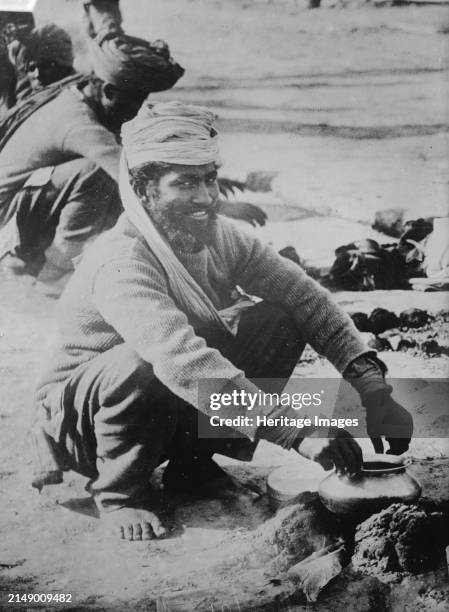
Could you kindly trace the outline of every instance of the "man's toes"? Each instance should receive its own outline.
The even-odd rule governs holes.
[[[155,515],[154,518],[150,520],[150,524],[155,537],[159,538],[160,537],[165,534],[166,531],[159,520]]]
[[[124,526],[124,539],[131,541],[134,539],[134,532],[132,523]]]
[[[149,522],[144,522],[142,536],[142,540],[150,540],[154,538],[154,535],[153,530]]]
[[[108,532],[116,534],[123,540],[130,541],[137,541],[148,540],[159,537],[165,534],[165,530],[158,518],[155,514],[147,510],[136,508],[121,508],[104,514],[105,525],[108,529]]]
[[[142,541],[142,527],[140,523],[136,523],[134,526],[134,540],[140,541],[141,539]]]

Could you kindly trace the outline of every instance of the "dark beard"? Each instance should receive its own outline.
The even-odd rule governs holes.
[[[203,244],[192,234],[186,230],[181,230],[174,224],[164,216],[160,216],[157,220],[150,214],[153,222],[156,227],[165,237],[174,251],[186,253],[197,253],[203,248]]]
[[[202,250],[206,244],[210,243],[211,237],[215,232],[215,227],[217,216],[216,212],[210,212],[209,217],[208,230],[200,235],[196,235],[187,228],[180,228],[178,223],[169,216],[157,210],[157,204],[152,201],[144,206],[146,210],[157,229],[162,233],[174,251],[185,253],[196,253]]]

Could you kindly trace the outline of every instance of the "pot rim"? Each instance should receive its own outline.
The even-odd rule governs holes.
[[[412,461],[402,456],[398,456],[378,453],[373,453],[371,454],[364,454],[361,473],[368,474],[374,474],[397,473],[404,470]],[[378,467],[374,468],[364,467],[366,463],[372,463],[374,462],[386,464],[385,467]]]

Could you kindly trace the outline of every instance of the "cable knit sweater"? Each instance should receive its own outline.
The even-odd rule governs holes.
[[[195,334],[194,327],[200,324],[194,312],[182,312],[172,297],[165,273],[136,228],[122,215],[116,226],[101,236],[85,255],[76,270],[57,306],[58,336],[52,346],[37,388],[37,398],[40,403],[67,379],[78,366],[120,343],[126,342],[147,362],[151,364],[155,375],[173,392],[206,413],[208,408],[198,400],[198,381],[204,379],[220,379],[222,387],[232,385],[238,389],[257,390],[241,371],[215,349],[208,347],[203,339]],[[244,232],[231,221],[220,217],[215,243],[195,254],[178,254],[179,259],[219,309],[231,306],[236,284],[248,293],[281,305],[291,311],[302,333],[311,346],[331,361],[341,373],[349,363],[367,350],[351,320],[333,301],[329,293],[313,280],[297,265],[282,257],[252,234]],[[255,430],[242,428],[242,433],[254,438]]]

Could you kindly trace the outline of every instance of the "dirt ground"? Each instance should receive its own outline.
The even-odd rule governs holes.
[[[175,90],[157,96],[210,105],[219,113],[223,145],[223,175],[242,178],[255,169],[280,172],[272,193],[246,196],[266,207],[270,221],[256,232],[279,248],[292,244],[308,266],[325,269],[331,265],[335,247],[365,236],[390,241],[370,228],[369,222],[378,208],[401,207],[414,216],[448,213],[448,164],[447,107],[449,11],[440,7],[375,8],[367,5],[332,8],[328,2],[318,11],[308,11],[291,1],[253,2],[190,0],[152,0],[151,6],[130,0],[123,2],[126,24],[132,33],[170,41],[173,54],[188,70]],[[217,500],[164,498],[166,517],[172,529],[166,540],[132,544],[105,539],[85,491],[83,478],[67,473],[64,484],[46,488],[40,496],[29,485],[29,448],[26,434],[32,415],[31,398],[44,347],[52,334],[54,301],[36,292],[30,278],[10,279],[0,275],[0,534],[0,609],[23,609],[18,604],[7,606],[8,593],[73,593],[72,604],[53,609],[91,610],[208,611],[239,610],[394,611],[445,611],[447,593],[441,577],[414,578],[399,585],[385,585],[376,579],[352,575],[348,569],[325,589],[317,604],[306,604],[301,593],[282,599],[283,587],[273,583],[293,561],[316,548],[320,533],[310,529],[308,505],[289,507],[274,517],[264,490],[267,475],[276,467],[290,464],[319,480],[324,474],[321,468],[269,444],[261,444],[251,465],[218,458],[247,488],[239,495]],[[423,497],[449,509],[449,444],[447,439],[416,439],[409,450],[415,462],[411,468],[423,485]],[[371,310],[379,305],[397,312],[415,306],[434,314],[449,309],[448,292],[377,291],[367,293],[337,292],[334,297],[348,312]],[[419,352],[382,352],[393,378],[449,378],[448,355],[428,357]],[[80,4],[73,1],[39,0],[37,11],[38,19],[51,19],[69,28],[77,43],[79,66],[86,65],[85,50],[76,27]],[[329,364],[310,353],[297,370],[297,376],[323,377],[336,375]],[[283,529],[292,518],[303,527],[292,533]],[[159,470],[152,484],[161,496]],[[408,409],[419,410],[418,394]],[[261,488],[262,497],[253,492],[254,486]]]

